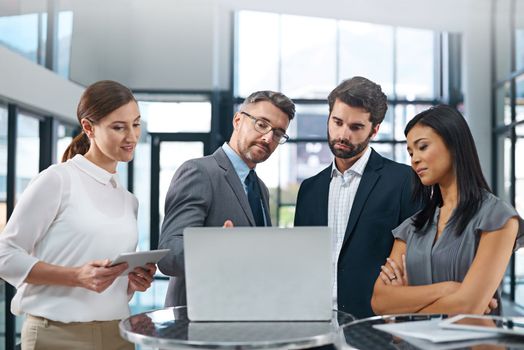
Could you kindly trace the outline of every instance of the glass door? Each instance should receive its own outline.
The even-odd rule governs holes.
[[[161,225],[164,215],[164,206],[165,198],[173,176],[177,169],[186,161],[190,159],[201,157],[209,153],[209,134],[178,134],[150,134],[151,142],[151,164],[150,181],[151,185],[150,198],[150,239],[149,246],[144,249],[157,249]],[[156,308],[162,307],[167,293],[168,281],[168,277],[157,271],[153,285],[146,293],[136,293],[130,303],[132,313],[137,313]]]

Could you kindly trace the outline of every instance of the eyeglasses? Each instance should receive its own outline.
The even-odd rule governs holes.
[[[280,129],[274,128],[272,126],[269,122],[263,119],[255,117],[244,111],[240,111],[241,114],[243,114],[253,120],[255,130],[262,134],[267,134],[273,130],[272,139],[279,144],[283,144],[288,141],[289,137],[285,132]]]

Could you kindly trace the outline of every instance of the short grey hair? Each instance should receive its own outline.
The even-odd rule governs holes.
[[[280,92],[276,92],[267,90],[253,92],[245,99],[240,107],[241,111],[246,105],[258,102],[265,101],[269,102],[279,109],[287,115],[290,121],[294,118],[295,114],[295,105],[292,100]]]

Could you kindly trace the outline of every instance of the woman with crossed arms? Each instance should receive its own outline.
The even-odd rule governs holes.
[[[481,314],[488,312],[500,315],[500,297],[499,288],[511,255],[524,234],[524,222],[519,216],[515,209],[492,194],[483,176],[474,141],[466,121],[459,112],[448,106],[441,105],[429,109],[417,115],[406,125],[405,132],[412,167],[420,180],[414,187],[414,197],[423,203],[422,210],[404,222],[393,231],[395,241],[390,255],[375,283],[372,304],[373,310],[378,314],[414,313]]]

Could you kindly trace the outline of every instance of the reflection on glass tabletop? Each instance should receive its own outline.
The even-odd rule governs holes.
[[[338,311],[333,311],[333,321],[319,322],[314,321],[306,322],[191,322],[187,319],[186,307],[173,307],[134,315],[120,322],[120,333],[126,339],[134,343],[151,346],[172,347],[182,346],[196,348],[212,347],[217,348],[253,349],[262,348],[275,348],[296,349],[329,344],[333,342],[341,326],[348,324],[355,320],[351,315]]]

